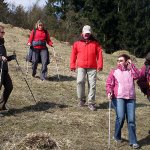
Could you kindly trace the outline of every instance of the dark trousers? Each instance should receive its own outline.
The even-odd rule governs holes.
[[[5,106],[10,95],[13,89],[13,86],[12,81],[8,72],[7,71],[3,71],[2,73],[1,84],[2,86],[3,84],[4,88],[2,96],[0,102],[0,109],[2,110],[6,108]]]
[[[38,64],[40,61],[40,59],[42,64],[41,73],[41,78],[40,76],[41,80],[45,80],[45,79],[47,76],[47,70],[48,72],[47,65],[48,56],[48,52],[45,48],[44,50],[34,50],[32,54],[32,71],[33,69],[32,75],[35,76]]]

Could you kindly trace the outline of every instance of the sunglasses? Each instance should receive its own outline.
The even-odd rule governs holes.
[[[117,60],[117,62],[123,62],[125,60]]]
[[[43,26],[43,24],[39,24],[38,26]]]

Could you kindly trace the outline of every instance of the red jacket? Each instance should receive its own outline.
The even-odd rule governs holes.
[[[32,45],[32,41],[43,41],[44,43],[44,41],[50,46],[52,46],[53,42],[50,40],[50,36],[48,32],[47,31],[47,35],[44,30],[40,30],[36,29],[36,31],[34,31],[34,28],[31,33],[29,38],[28,43],[31,43]],[[41,49],[45,48],[45,46],[34,46],[35,49]],[[35,36],[34,33],[35,32]],[[34,40],[33,38],[34,36]]]
[[[70,59],[70,69],[73,70],[71,69],[82,68],[87,68],[102,69],[103,67],[103,62],[102,49],[98,42],[94,40],[90,40],[87,42],[83,40],[78,40],[80,41],[75,42],[73,45],[72,51]]]

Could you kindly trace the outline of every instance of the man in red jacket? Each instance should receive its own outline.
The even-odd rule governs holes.
[[[96,85],[96,81],[97,71],[101,71],[103,67],[103,62],[102,49],[98,42],[97,41],[92,35],[91,27],[89,25],[85,25],[82,30],[81,39],[75,42],[73,45],[70,61],[70,67],[71,71],[75,71],[77,68],[77,94],[79,101],[79,106],[82,107],[83,107],[86,102],[85,90],[85,86],[86,76],[87,74],[88,88],[88,105],[89,109],[95,111],[96,109],[95,105]]]

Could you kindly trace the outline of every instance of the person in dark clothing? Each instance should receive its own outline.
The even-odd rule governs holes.
[[[0,102],[0,111],[5,110],[7,110],[6,105],[6,104],[11,93],[13,89],[13,86],[12,81],[8,72],[8,61],[14,60],[16,57],[16,55],[7,56],[7,53],[5,48],[4,43],[5,42],[3,37],[5,33],[4,30],[4,28],[1,24],[0,26],[0,80],[1,78],[0,83],[0,87],[1,89],[2,85],[4,86],[4,90],[2,94],[2,96]]]
[[[144,94],[145,95],[146,95],[148,100],[150,101],[150,51],[145,58],[145,60],[144,64],[140,70],[140,78],[137,82],[138,85],[141,90]]]
[[[47,44],[52,47],[53,47],[53,43],[50,38],[50,36],[47,30],[44,29],[44,25],[42,21],[40,20],[38,20],[36,24],[35,29],[33,29],[31,33],[28,41],[28,45],[31,46],[32,46],[32,55],[31,57],[32,61],[31,59],[32,65],[32,76],[35,77],[38,64],[41,59],[42,66],[41,73],[41,80],[46,80],[47,76],[47,70],[48,72],[47,66],[49,63],[49,54],[48,49],[46,45]]]

